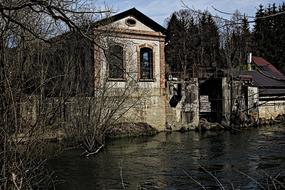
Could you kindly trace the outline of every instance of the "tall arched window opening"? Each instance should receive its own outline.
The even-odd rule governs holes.
[[[119,45],[111,45],[108,52],[108,58],[107,58],[109,65],[109,79],[124,79],[124,73],[125,73],[123,57],[124,52],[123,51],[123,47]]]
[[[153,79],[153,53],[152,49],[148,48],[141,48],[140,51],[140,79]]]

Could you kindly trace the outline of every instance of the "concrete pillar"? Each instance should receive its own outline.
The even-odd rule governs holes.
[[[222,124],[226,125],[230,125],[231,108],[232,104],[231,98],[232,100],[231,93],[231,86],[232,84],[230,78],[226,77],[223,77],[222,80]]]
[[[191,80],[186,82],[185,85],[185,98],[183,104],[183,114],[184,118],[185,118],[183,122],[186,127],[186,128],[198,126],[199,122],[199,87],[198,78],[192,78]],[[188,118],[191,117],[191,119]]]

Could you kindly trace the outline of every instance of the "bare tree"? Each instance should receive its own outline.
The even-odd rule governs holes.
[[[108,130],[119,122],[128,122],[126,115],[128,111],[138,106],[147,92],[138,90],[138,86],[132,72],[123,71],[127,79],[122,87],[117,81],[110,82],[107,73],[97,76],[94,72],[94,50],[102,53],[98,60],[105,63],[106,71],[110,55],[109,46],[116,37],[116,32],[112,31],[114,26],[106,27],[95,32],[94,37],[94,25],[89,22],[109,14],[112,10],[100,11],[90,11],[77,0],[57,0],[53,1],[31,0],[27,1],[14,0],[0,2],[1,45],[0,50],[1,60],[0,69],[1,73],[0,82],[1,115],[0,155],[1,170],[0,177],[0,189],[21,189],[48,188],[53,185],[52,176],[45,166],[48,156],[46,150],[46,138],[56,137],[58,132],[63,132],[65,138],[76,139],[76,143],[82,143],[86,156],[93,155],[103,148]],[[124,60],[126,63],[131,60],[132,55],[129,55],[130,60]]]
[[[94,88],[95,90],[93,95],[89,97],[78,97],[79,94],[68,103],[67,104],[68,109],[72,109],[72,115],[69,115],[70,119],[67,119],[67,125],[65,125],[65,133],[72,138],[76,138],[77,141],[82,143],[84,150],[84,155],[89,156],[94,154],[104,147],[107,134],[113,127],[119,123],[125,122],[129,122],[131,117],[128,113],[142,104],[146,99],[150,91],[146,89],[140,89],[139,86],[136,75],[133,75],[137,68],[131,68],[136,64],[131,64],[137,60],[133,55],[133,44],[127,40],[122,39],[121,40],[113,27],[105,29],[99,40],[95,43],[102,47],[96,50],[102,54],[95,59],[100,64],[95,75],[95,84]],[[114,80],[110,79],[110,74],[112,71],[110,66],[113,62],[115,70],[123,75],[123,78],[119,80]],[[123,52],[113,51],[111,47],[115,44],[124,44]],[[113,61],[124,64],[122,65],[115,63],[114,65]],[[119,81],[123,79],[123,83]]]
[[[48,188],[53,185],[50,172],[46,170],[45,164],[48,157],[46,151],[44,138],[49,134],[50,129],[57,125],[61,125],[59,114],[63,104],[68,98],[84,91],[78,81],[86,82],[82,71],[79,79],[75,73],[82,68],[82,55],[79,53],[74,56],[70,56],[72,52],[62,48],[65,44],[61,44],[62,39],[70,35],[65,35],[60,38],[51,38],[63,32],[75,33],[84,41],[89,44],[94,43],[88,32],[89,27],[87,23],[94,18],[85,15],[89,13],[95,15],[109,13],[111,10],[103,11],[89,11],[80,1],[74,0],[57,0],[53,1],[37,0],[30,0],[26,1],[20,0],[4,0],[0,2],[0,69],[0,132],[0,189],[19,189]],[[56,99],[50,99],[51,96],[58,96],[60,101]],[[79,43],[75,42],[74,47],[80,47]],[[82,22],[89,18],[88,22]],[[88,81],[85,87],[88,88]],[[73,52],[77,49],[73,47]]]

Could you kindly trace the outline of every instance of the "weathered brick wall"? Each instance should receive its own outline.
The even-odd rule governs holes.
[[[103,46],[107,45],[107,41],[113,41],[123,47],[125,53],[124,60],[126,72],[126,77],[124,81],[108,81],[107,76],[108,68],[107,63],[102,50],[95,48],[95,68],[100,72],[96,74],[100,79],[97,76],[96,87],[105,83],[111,86],[120,89],[128,88],[131,82],[136,87],[138,92],[133,92],[133,97],[143,96],[138,104],[132,107],[118,122],[146,122],[160,131],[165,130],[166,120],[165,106],[166,102],[165,89],[165,56],[164,52],[165,44],[165,36],[161,32],[157,32],[142,23],[135,18],[131,18],[136,20],[136,25],[132,27],[126,26],[126,20],[132,17],[126,17],[105,27],[96,30],[108,30],[113,32],[107,35],[100,41],[103,42]],[[153,57],[153,79],[148,81],[144,81],[140,79],[140,49],[145,47],[152,49]]]

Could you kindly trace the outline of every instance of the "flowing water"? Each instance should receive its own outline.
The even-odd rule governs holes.
[[[79,157],[82,150],[77,150],[67,151],[63,153],[58,157],[50,162],[51,166],[55,171],[58,179],[63,181],[57,185],[57,189],[71,190],[116,189],[166,189],[170,190],[187,189],[234,189],[259,189],[266,188],[271,181],[267,180],[269,175],[273,177],[280,175],[279,179],[284,180],[285,172],[285,127],[265,127],[263,128],[232,132],[228,131],[199,133],[195,132],[180,133],[176,132],[170,133],[161,133],[152,137],[141,137],[135,138],[114,140],[108,143],[104,151],[89,159]],[[278,181],[274,182],[278,187]]]

